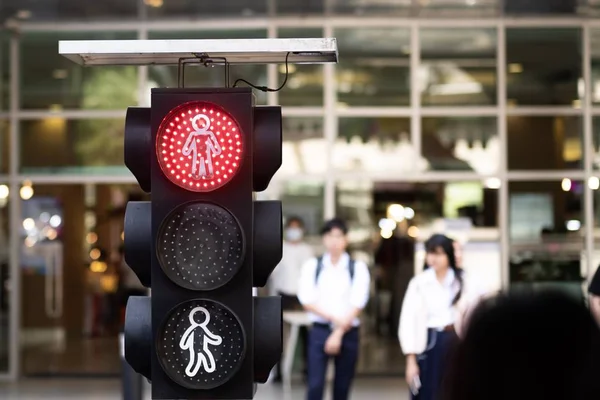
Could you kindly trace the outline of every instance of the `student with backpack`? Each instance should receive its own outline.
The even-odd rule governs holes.
[[[307,400],[323,400],[324,390],[328,363],[331,357],[335,362],[335,376],[333,390],[333,400],[348,400],[360,348],[359,338],[360,314],[368,302],[370,285],[370,277],[368,268],[363,262],[351,259],[347,251],[347,227],[344,221],[337,218],[326,222],[321,231],[326,252],[321,256],[307,261],[303,266],[300,279],[298,298],[312,321],[309,337],[308,352],[308,387]]]

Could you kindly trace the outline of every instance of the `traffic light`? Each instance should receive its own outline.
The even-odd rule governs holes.
[[[130,107],[127,112],[125,135],[125,162],[143,189],[151,194],[151,202],[128,202],[125,218],[125,259],[145,286],[152,288],[151,298],[131,297],[127,306],[125,328],[125,358],[132,367],[152,382],[152,399],[194,398],[199,399],[252,399],[257,383],[264,383],[282,353],[282,326],[280,297],[253,297],[252,288],[263,286],[282,256],[282,213],[280,201],[254,201],[254,192],[265,190],[270,180],[281,164],[281,107],[255,106],[251,88],[221,88],[199,89],[183,88],[179,89],[152,89],[150,108]]]

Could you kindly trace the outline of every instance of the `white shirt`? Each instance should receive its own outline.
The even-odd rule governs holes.
[[[403,354],[421,354],[427,347],[427,328],[439,329],[449,325],[454,325],[457,335],[461,335],[467,322],[469,314],[478,303],[480,299],[486,295],[487,289],[470,279],[466,273],[462,272],[463,284],[461,297],[457,304],[451,304],[460,287],[453,271],[449,270],[443,282],[438,282],[434,269],[428,269],[411,278],[402,306],[398,335]]]
[[[421,287],[423,297],[428,311],[427,320],[427,328],[442,328],[448,325],[454,324],[456,319],[455,310],[452,305],[452,302],[459,290],[458,282],[456,280],[454,271],[449,269],[442,283],[437,278],[435,272],[431,267],[423,272],[422,276],[423,280]]]
[[[312,248],[307,243],[290,243],[284,240],[282,251],[282,259],[271,275],[271,280],[273,289],[272,293],[276,294],[280,292],[292,296],[297,296],[302,266],[307,260],[311,259],[314,255]]]
[[[322,261],[323,265],[317,281],[316,276],[317,259],[314,258],[306,262],[302,269],[298,294],[299,300],[303,305],[314,305],[328,314],[337,317],[343,317],[347,315],[355,308],[363,309],[368,302],[370,289],[370,276],[368,268],[365,263],[357,260],[355,262],[353,279],[350,278],[349,266],[350,256],[345,252],[336,265],[332,265],[329,254],[325,254]],[[309,312],[309,317],[312,322],[329,324],[330,322],[315,314]],[[358,317],[354,319],[353,326],[358,326],[360,322]]]

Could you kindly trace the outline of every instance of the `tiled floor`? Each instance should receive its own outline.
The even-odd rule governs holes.
[[[14,384],[0,384],[0,399],[7,400],[75,400],[116,400],[121,399],[119,381],[111,379],[94,379],[90,380],[78,379],[26,379]],[[409,400],[408,392],[406,387],[400,379],[386,378],[387,379],[365,378],[357,381],[353,391],[352,400]],[[304,389],[300,384],[294,387],[291,394],[284,392],[281,386],[272,384],[261,385],[255,397],[258,400],[304,400]],[[148,389],[145,395],[145,399],[150,399],[150,393]]]
[[[26,348],[22,352],[23,369],[25,376],[34,377],[58,375],[66,376],[95,375],[112,375],[116,377],[120,372],[120,360],[118,354],[118,341],[116,337],[105,337],[89,339],[85,338],[77,339],[71,339],[65,343],[48,344]],[[357,373],[362,376],[399,376],[403,374],[404,364],[404,359],[396,339],[372,334],[364,334],[361,339],[361,352],[357,369]]]

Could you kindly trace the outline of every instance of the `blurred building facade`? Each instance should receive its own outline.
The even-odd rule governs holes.
[[[337,37],[340,56],[339,65],[290,65],[287,85],[280,93],[256,93],[257,103],[284,106],[284,164],[263,197],[283,200],[285,213],[303,217],[314,240],[321,220],[337,215],[350,220],[353,251],[372,265],[378,242],[393,235],[411,237],[418,242],[436,228],[452,232],[465,244],[466,265],[497,287],[548,284],[566,286],[578,292],[600,261],[600,243],[596,243],[600,193],[600,21],[594,20],[600,1],[400,0],[265,0],[210,2],[187,0],[113,0],[100,2],[69,0],[28,2],[8,0],[0,5],[3,27],[0,36],[0,378],[11,379],[21,375],[115,374],[120,366],[112,361],[118,348],[113,333],[116,317],[108,313],[115,296],[114,267],[122,239],[123,206],[127,200],[145,198],[123,164],[123,131],[126,106],[148,106],[150,87],[176,87],[177,68],[169,66],[83,68],[58,55],[58,40]],[[232,78],[242,78],[259,85],[277,87],[286,75],[283,65],[232,67]],[[224,75],[218,68],[190,67],[185,75],[187,86],[219,86]],[[91,334],[105,338],[112,353],[97,350],[107,344],[81,342]],[[94,363],[82,363],[82,351],[95,356]]]

